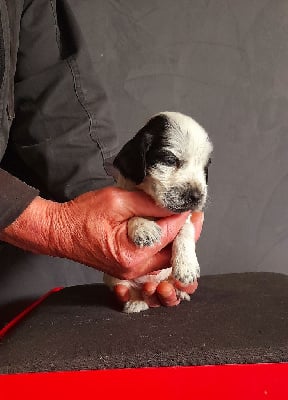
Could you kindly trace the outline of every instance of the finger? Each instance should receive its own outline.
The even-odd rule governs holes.
[[[142,294],[143,298],[149,306],[150,307],[158,307],[161,305],[156,292],[157,287],[157,283],[153,282],[145,282],[142,288]]]
[[[191,222],[193,223],[195,231],[195,242],[198,240],[201,234],[202,229],[204,220],[204,213],[202,212],[193,212],[191,216]]]
[[[170,267],[171,261],[171,245],[168,245],[157,253],[146,260],[135,266],[135,270],[137,270],[137,275],[139,272],[138,276],[142,276],[148,274],[150,274],[156,271],[165,269]]]
[[[198,282],[197,280],[191,284],[189,285],[182,285],[184,284],[180,282],[175,280],[174,283],[174,285],[176,288],[189,294],[192,294],[197,290],[198,286]]]
[[[117,299],[122,303],[125,303],[129,301],[130,299],[130,292],[128,287],[124,285],[120,284],[118,284],[113,287],[113,290]]]
[[[178,299],[174,288],[173,285],[166,281],[160,282],[157,288],[157,294],[160,301],[162,305],[169,307],[178,305],[181,301]]]

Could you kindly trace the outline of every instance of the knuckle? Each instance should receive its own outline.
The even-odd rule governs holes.
[[[131,280],[136,278],[136,275],[134,271],[132,270],[124,270],[122,274],[123,278],[127,280]]]
[[[108,187],[103,189],[102,193],[104,196],[107,202],[108,201],[113,201],[113,200],[115,196],[115,188],[113,187]]]
[[[117,208],[122,205],[123,201],[123,193],[121,189],[114,187],[112,187],[107,190],[106,196],[107,205],[109,204],[110,207]]]
[[[133,273],[129,272],[123,272],[123,273],[122,275],[125,280],[133,280],[135,277]]]

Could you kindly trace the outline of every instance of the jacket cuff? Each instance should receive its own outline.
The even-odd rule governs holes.
[[[0,168],[0,231],[12,223],[27,207],[32,201],[35,197],[39,195],[39,191],[16,178]]]

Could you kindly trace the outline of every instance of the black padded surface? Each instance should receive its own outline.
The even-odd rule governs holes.
[[[151,309],[139,314],[128,315],[121,313],[107,288],[102,285],[91,285],[71,287],[54,294],[35,310],[3,339],[0,348],[0,373],[32,371],[41,371],[159,366],[192,365],[235,363],[276,362],[288,361],[288,276],[279,274],[263,273],[248,273],[201,277],[199,288],[190,303],[184,301],[179,307]]]

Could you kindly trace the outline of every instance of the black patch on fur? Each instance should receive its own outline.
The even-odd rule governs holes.
[[[147,134],[142,133],[138,132],[136,136],[126,143],[120,151],[114,160],[113,164],[115,168],[119,170],[122,176],[132,181],[136,184],[140,184],[143,180],[146,174],[146,153],[150,145],[151,141],[151,137]]]
[[[148,167],[152,167],[153,165],[158,164],[160,163],[165,165],[168,166],[179,168],[183,165],[183,161],[182,161],[170,151],[165,149],[158,149],[154,147],[155,148],[151,149],[147,155],[147,165]]]
[[[125,144],[116,157],[113,164],[120,172],[122,176],[132,181],[136,184],[140,184],[146,176],[147,169],[151,167],[151,163],[160,162],[157,158],[157,153],[163,146],[165,138],[164,132],[170,126],[168,118],[163,114],[159,114],[148,121],[148,122],[133,138]]]

